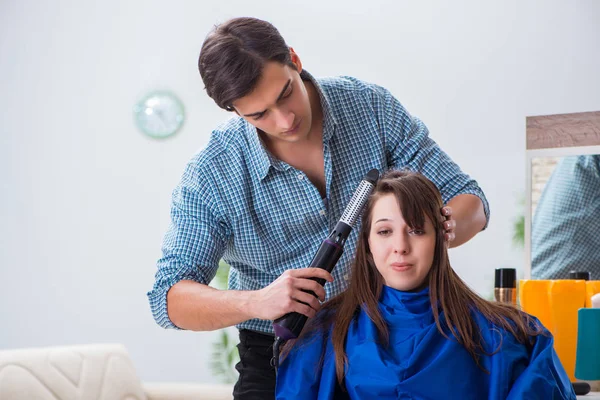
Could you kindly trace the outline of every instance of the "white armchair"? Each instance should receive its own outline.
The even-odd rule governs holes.
[[[86,400],[90,399],[105,400],[180,400],[195,399],[218,400],[232,399],[233,386],[216,384],[156,383],[142,383],[137,376],[132,362],[125,347],[120,344],[92,344],[70,346],[0,350],[0,400]]]

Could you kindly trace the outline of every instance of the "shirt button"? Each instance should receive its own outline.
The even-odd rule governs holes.
[[[304,175],[302,174],[300,174],[296,177],[300,180],[302,180],[304,177]]]
[[[343,277],[343,278],[345,281],[349,281],[349,274],[345,274]]]
[[[320,210],[319,213],[322,217],[323,216],[326,214],[325,210]]]

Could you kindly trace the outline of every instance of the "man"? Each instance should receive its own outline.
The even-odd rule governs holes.
[[[540,198],[533,218],[531,238],[532,264],[531,276],[537,279],[569,279],[569,271],[589,271],[593,280],[600,279],[600,239],[598,217],[600,210],[600,155],[582,155],[564,157],[558,164],[547,182]]]
[[[273,341],[271,321],[292,311],[313,317],[326,297],[330,298],[346,288],[350,263],[355,249],[357,228],[348,238],[344,252],[332,274],[320,269],[306,268],[320,243],[334,226],[363,176],[369,169],[408,168],[421,171],[438,185],[448,206],[442,212],[449,218],[445,225],[448,237],[455,246],[467,241],[487,225],[488,203],[479,187],[430,139],[423,123],[410,115],[386,89],[348,77],[316,79],[303,69],[300,58],[270,23],[252,18],[237,18],[216,27],[203,44],[199,59],[199,69],[208,95],[222,108],[238,114],[214,130],[208,145],[191,160],[173,196],[172,223],[166,236],[153,290],[148,294],[155,319],[163,327],[196,330],[212,330],[234,325],[240,329],[240,362],[236,367],[241,375],[234,389],[234,398],[274,398],[275,372],[270,365]],[[228,290],[221,291],[206,286],[214,276],[221,257],[232,266]],[[325,289],[309,278],[322,278],[328,280]],[[317,300],[303,290],[311,290],[319,296]]]

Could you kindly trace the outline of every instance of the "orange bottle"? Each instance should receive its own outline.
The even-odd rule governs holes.
[[[582,280],[555,280],[550,284],[549,299],[550,311],[552,315],[553,327],[552,332],[555,341],[554,347],[571,381],[576,381],[574,374],[577,344],[578,310],[585,307],[586,297],[586,281]]]

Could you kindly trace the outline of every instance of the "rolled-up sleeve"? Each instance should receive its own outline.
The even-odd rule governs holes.
[[[222,217],[218,203],[213,195],[211,186],[207,177],[188,166],[181,182],[173,192],[171,212],[171,222],[163,241],[162,252],[162,257],[158,260],[154,286],[147,294],[154,319],[161,327],[179,329],[169,318],[167,310],[167,293],[172,286],[182,280],[191,280],[207,285],[215,275],[226,245],[227,229]]]
[[[488,201],[477,182],[461,170],[459,166],[444,152],[434,140],[429,137],[429,131],[423,122],[417,118],[410,115],[398,100],[386,89],[376,86],[374,90],[377,94],[374,100],[380,103],[376,108],[378,112],[378,119],[384,130],[388,163],[393,168],[405,168],[422,173],[435,183],[440,191],[445,204],[453,198],[461,194],[471,194],[481,198],[486,218],[486,223],[484,229],[488,225],[490,213]]]

